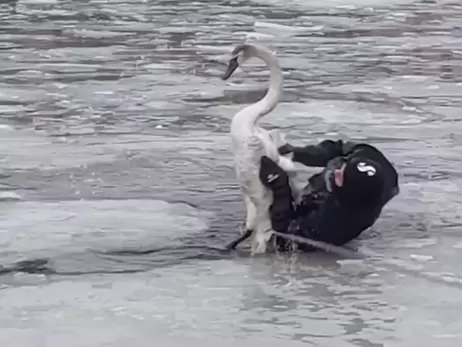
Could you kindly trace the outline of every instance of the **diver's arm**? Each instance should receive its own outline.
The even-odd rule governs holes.
[[[342,140],[335,141],[329,140],[325,140],[316,145],[310,145],[302,147],[294,147],[290,145],[285,145],[279,148],[279,153],[283,155],[284,154],[292,152],[293,154],[292,160],[300,163],[306,166],[315,167],[325,167],[330,160],[336,157],[343,156],[345,151],[344,150],[344,144]]]

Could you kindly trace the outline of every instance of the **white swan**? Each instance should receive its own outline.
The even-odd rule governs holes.
[[[288,173],[295,202],[299,200],[302,187],[297,183],[295,166],[289,156],[280,156],[277,148],[286,143],[284,137],[279,131],[266,131],[257,124],[259,119],[274,110],[281,97],[283,90],[283,75],[275,56],[266,48],[250,44],[240,44],[232,52],[232,57],[229,62],[227,70],[221,79],[227,80],[239,66],[249,59],[254,57],[263,60],[271,70],[270,85],[264,98],[238,112],[233,118],[231,124],[232,148],[234,154],[237,178],[246,203],[246,232],[237,240],[233,242],[230,248],[234,248],[238,243],[253,234],[251,254],[267,252],[267,247],[273,233],[269,212],[269,208],[273,201],[272,192],[263,186],[259,178],[260,162],[261,158],[264,154],[274,161]]]

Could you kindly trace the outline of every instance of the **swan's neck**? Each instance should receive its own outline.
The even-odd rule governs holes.
[[[278,62],[271,52],[265,49],[260,49],[256,51],[255,57],[259,58],[266,63],[270,70],[270,79],[269,88],[265,96],[258,102],[248,107],[247,111],[245,113],[249,114],[250,118],[251,124],[255,124],[258,120],[260,118],[271,112],[277,105],[283,93],[283,77],[281,69]]]

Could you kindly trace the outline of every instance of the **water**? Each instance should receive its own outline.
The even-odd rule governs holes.
[[[462,7],[458,1],[360,0],[303,1],[299,0],[209,1],[27,1],[0,3],[0,249],[1,272],[0,345],[20,347],[161,345],[278,346],[459,346],[462,339],[460,316],[462,305],[460,216],[462,169],[460,162],[462,121]],[[276,52],[285,73],[285,95],[279,107],[262,122],[267,128],[280,127],[294,144],[339,137],[370,142],[382,149],[400,170],[401,194],[389,204],[378,224],[353,245],[372,257],[368,261],[346,260],[322,254],[249,258],[247,246],[234,254],[225,254],[220,248],[237,234],[245,213],[235,180],[230,150],[229,121],[236,111],[264,95],[268,74],[260,62],[246,66],[227,83],[220,80],[230,50],[245,39],[268,46]]]

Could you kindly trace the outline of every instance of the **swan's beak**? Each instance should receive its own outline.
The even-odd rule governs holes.
[[[226,71],[222,77],[223,80],[227,80],[234,72],[239,66],[239,64],[237,60],[237,57],[235,57],[230,60]]]

